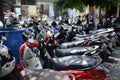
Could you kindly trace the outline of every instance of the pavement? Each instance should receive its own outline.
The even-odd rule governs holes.
[[[104,63],[110,70],[111,71],[110,75],[109,80],[120,80],[120,46],[119,48],[118,46],[114,48],[114,52],[113,50],[112,53],[108,60],[105,62]]]
[[[23,76],[22,80],[70,80],[67,75],[66,75],[63,73],[58,72],[50,69],[42,69],[40,70],[35,70],[37,71],[33,70],[26,70],[21,72],[22,76]]]

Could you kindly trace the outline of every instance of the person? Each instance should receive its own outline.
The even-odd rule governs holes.
[[[10,17],[11,25],[12,26],[16,25],[14,24],[19,24],[19,22],[15,13],[13,12],[12,12],[9,17]]]
[[[111,16],[107,15],[105,21],[104,26],[103,24],[103,28],[111,28]]]
[[[78,16],[78,20],[76,24],[76,25],[80,26],[78,25],[81,25],[82,21],[81,20],[81,16]]]
[[[55,33],[59,32],[59,29],[55,26],[57,26],[57,23],[54,21],[53,21],[50,27],[53,31]]]
[[[0,28],[4,27],[3,26],[3,24],[1,20],[0,22]]]
[[[72,29],[67,38],[68,38],[68,41],[72,41],[73,38],[76,34],[76,28],[74,27],[72,27]]]
[[[97,27],[99,29],[103,27],[103,21],[102,17],[100,17],[98,22]]]
[[[23,27],[24,27],[24,28],[28,26],[26,20],[25,22],[22,18],[22,16],[21,13],[18,17],[19,24]]]
[[[61,26],[59,30],[59,35],[57,35],[57,39],[58,39],[61,41],[58,43],[62,44],[60,43],[66,42],[66,37],[67,33],[62,26]]]

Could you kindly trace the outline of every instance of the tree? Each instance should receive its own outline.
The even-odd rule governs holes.
[[[72,8],[70,9],[77,8],[79,10],[81,10],[83,6],[82,2],[80,1],[82,0],[59,0],[55,3],[57,3],[57,5],[61,7],[61,10],[65,8],[65,9],[68,8]]]
[[[2,0],[0,0],[0,21],[4,22],[4,18],[3,9],[3,5],[4,1]]]
[[[88,6],[89,4],[90,15],[91,13],[94,19],[95,25],[96,30],[97,28],[96,21],[95,8],[93,7],[97,7],[109,9],[112,7],[110,6],[116,6],[119,2],[120,4],[120,0],[58,0],[58,2],[57,2],[59,6],[61,6],[63,8],[75,8],[80,9],[84,6]]]
[[[110,9],[112,5],[113,6],[114,4],[116,7],[119,2],[120,4],[120,0],[58,0],[57,3],[57,5],[61,7],[62,8],[75,8],[80,9],[84,6],[88,6],[89,4],[90,7],[95,6],[97,7]]]

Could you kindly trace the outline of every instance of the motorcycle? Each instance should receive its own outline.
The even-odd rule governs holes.
[[[4,42],[7,40],[5,36],[1,36],[1,38],[0,43],[1,41],[0,48],[0,80],[9,80],[7,79],[12,80],[20,80],[21,78],[20,79],[21,75],[18,71],[16,65],[15,57],[13,57],[12,52],[7,48],[8,47],[4,45]]]
[[[48,50],[47,52],[46,46],[47,48],[46,42],[47,41],[42,38],[38,38],[42,40],[38,40],[39,42],[40,50],[39,48],[41,56],[38,57],[41,58],[43,62],[42,63],[44,64],[41,64],[43,68],[47,68],[52,69],[63,72],[72,74],[75,77],[71,77],[70,76],[71,80],[82,80],[86,79],[99,80],[103,80],[109,76],[106,75],[110,72],[109,71],[105,66],[103,66],[101,62],[102,62],[102,59],[99,57],[95,57],[84,55],[71,55],[59,57],[56,56],[52,57],[49,52]],[[84,75],[85,74],[87,75]]]
[[[119,41],[120,39],[120,18],[118,17],[114,19],[113,19],[111,23],[111,25],[114,29],[115,33],[117,34],[118,40],[117,45],[120,45]]]
[[[20,62],[23,69],[25,68],[32,69],[42,69],[41,63],[39,58],[40,52],[38,49],[38,41],[34,39],[32,38],[34,37],[30,38],[20,46],[20,51],[19,49],[20,53]]]

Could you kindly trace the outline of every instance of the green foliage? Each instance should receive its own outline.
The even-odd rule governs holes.
[[[81,0],[59,0],[56,2],[59,7],[60,7],[59,12],[60,15],[66,14],[68,12],[68,8],[72,9],[75,8],[79,10],[79,11],[83,11],[83,9],[84,5],[82,4]]]
[[[95,1],[95,5],[96,7],[100,6],[102,8],[110,9],[112,5],[113,6],[117,6],[118,3],[120,3],[120,0],[93,0]]]
[[[67,14],[68,10],[69,9],[61,9],[63,10],[59,10],[59,14],[62,15],[63,15]]]
[[[65,8],[65,9],[68,8],[72,8],[70,9],[77,8],[79,10],[81,10],[83,6],[82,2],[80,1],[82,0],[58,0],[57,5],[61,7],[62,9]]]
[[[81,10],[83,6],[85,6],[89,5],[90,6],[94,6],[104,8],[110,9],[112,5],[113,6],[117,6],[118,3],[120,3],[120,0],[58,0],[57,5],[58,3],[58,7],[59,6],[62,8],[76,8],[80,10]]]

